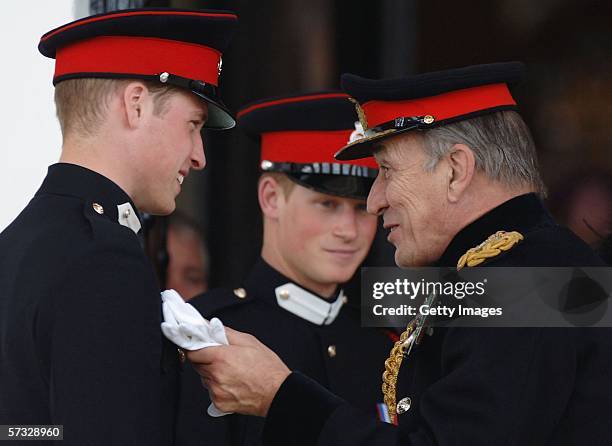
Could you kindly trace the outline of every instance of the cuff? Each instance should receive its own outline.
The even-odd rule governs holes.
[[[313,380],[298,372],[292,372],[281,385],[271,404],[266,420],[263,433],[264,445],[315,445],[320,434],[326,422],[336,408],[346,402],[335,395]]]

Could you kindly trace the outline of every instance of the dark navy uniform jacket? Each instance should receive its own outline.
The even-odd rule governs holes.
[[[62,163],[51,166],[41,188],[20,215],[0,235],[0,424],[60,424],[64,426],[64,445],[147,445],[172,443],[178,380],[178,357],[176,347],[161,337],[161,309],[159,291],[151,265],[142,249],[136,231],[140,223],[129,213],[137,211],[127,194],[110,180],[92,171],[75,165]],[[130,211],[119,216],[118,205],[129,206]],[[133,224],[121,225],[119,220],[129,216]]]
[[[402,363],[398,380],[397,401],[409,395],[413,406],[399,417],[399,428],[359,414],[346,400],[334,395],[299,373],[292,373],[280,388],[270,408],[263,435],[268,445],[400,445],[404,446],[447,445],[612,445],[612,330],[583,328],[551,329],[435,328],[433,336],[425,338]],[[438,263],[444,266],[455,266],[461,255],[499,230],[520,232],[525,238],[518,245],[487,262],[487,266],[601,266],[601,262],[588,247],[568,230],[556,225],[535,195],[529,194],[514,198],[494,209],[460,231],[452,241]]]
[[[371,417],[376,416],[376,404],[382,401],[381,383],[384,361],[393,344],[392,340],[384,330],[360,328],[359,310],[347,305],[343,306],[334,320],[328,325],[318,325],[280,307],[277,300],[275,288],[292,282],[260,259],[244,283],[244,288],[234,291],[221,289],[212,291],[190,301],[205,317],[218,316],[225,325],[252,334],[277,353],[282,360],[293,370],[297,370],[349,401],[359,411]],[[213,419],[205,413],[210,401],[197,375],[190,367],[185,367],[178,431],[179,444],[209,445],[260,445],[264,418],[239,415],[231,415]],[[288,409],[301,414],[300,401],[293,401]],[[323,299],[303,289],[314,299]]]

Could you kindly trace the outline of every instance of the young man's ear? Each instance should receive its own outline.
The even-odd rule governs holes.
[[[258,185],[258,199],[263,215],[269,218],[276,219],[279,215],[279,209],[285,201],[284,191],[280,183],[273,177],[269,175],[263,175],[260,179]]]
[[[475,159],[473,151],[466,144],[454,144],[447,156],[448,158],[449,173],[447,193],[449,201],[453,203],[458,202],[460,198],[468,187],[471,182],[474,175],[475,167]]]
[[[122,100],[122,104],[125,111],[127,124],[131,128],[136,128],[141,125],[143,116],[146,109],[149,105],[150,93],[147,87],[142,82],[134,81],[127,84],[123,91]]]

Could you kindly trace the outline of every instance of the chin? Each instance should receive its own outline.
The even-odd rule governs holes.
[[[149,208],[143,207],[140,211],[146,212],[153,215],[160,216],[165,216],[171,214],[176,208],[175,202],[173,201],[170,203],[166,203],[162,204],[157,202],[154,206],[147,207]]]
[[[397,266],[403,268],[420,266],[419,263],[415,257],[403,254],[399,248],[396,248],[394,259]]]
[[[413,251],[408,254],[404,254],[397,248],[394,257],[397,266],[404,268],[415,267],[425,267],[430,266],[434,263],[437,258],[435,257],[433,258],[417,251]]]
[[[346,268],[330,267],[327,271],[325,275],[327,276],[325,280],[329,283],[335,283],[340,284],[348,282],[354,274],[357,268]]]

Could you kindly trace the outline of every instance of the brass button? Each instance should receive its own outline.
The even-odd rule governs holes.
[[[98,203],[93,203],[92,206],[95,212],[99,213],[97,214],[102,214],[104,213],[104,209],[103,206]]]
[[[186,356],[183,350],[179,348],[177,348],[177,349],[179,360],[182,364],[183,363],[186,361]]]
[[[406,412],[410,409],[411,405],[411,399],[410,397],[406,397],[402,399],[397,403],[396,412],[398,415]]]
[[[434,122],[435,118],[431,115],[426,115],[425,117],[424,115],[423,122],[426,124],[430,124]]]
[[[330,345],[329,347],[328,345],[327,351],[328,355],[330,358],[334,358],[336,355],[337,354],[336,347],[335,345]]]
[[[284,289],[279,292],[279,296],[280,298],[285,300],[289,299],[290,295],[289,291],[285,289]]]
[[[236,297],[243,299],[247,296],[247,293],[245,289],[243,288],[237,288],[233,290],[233,291]]]

